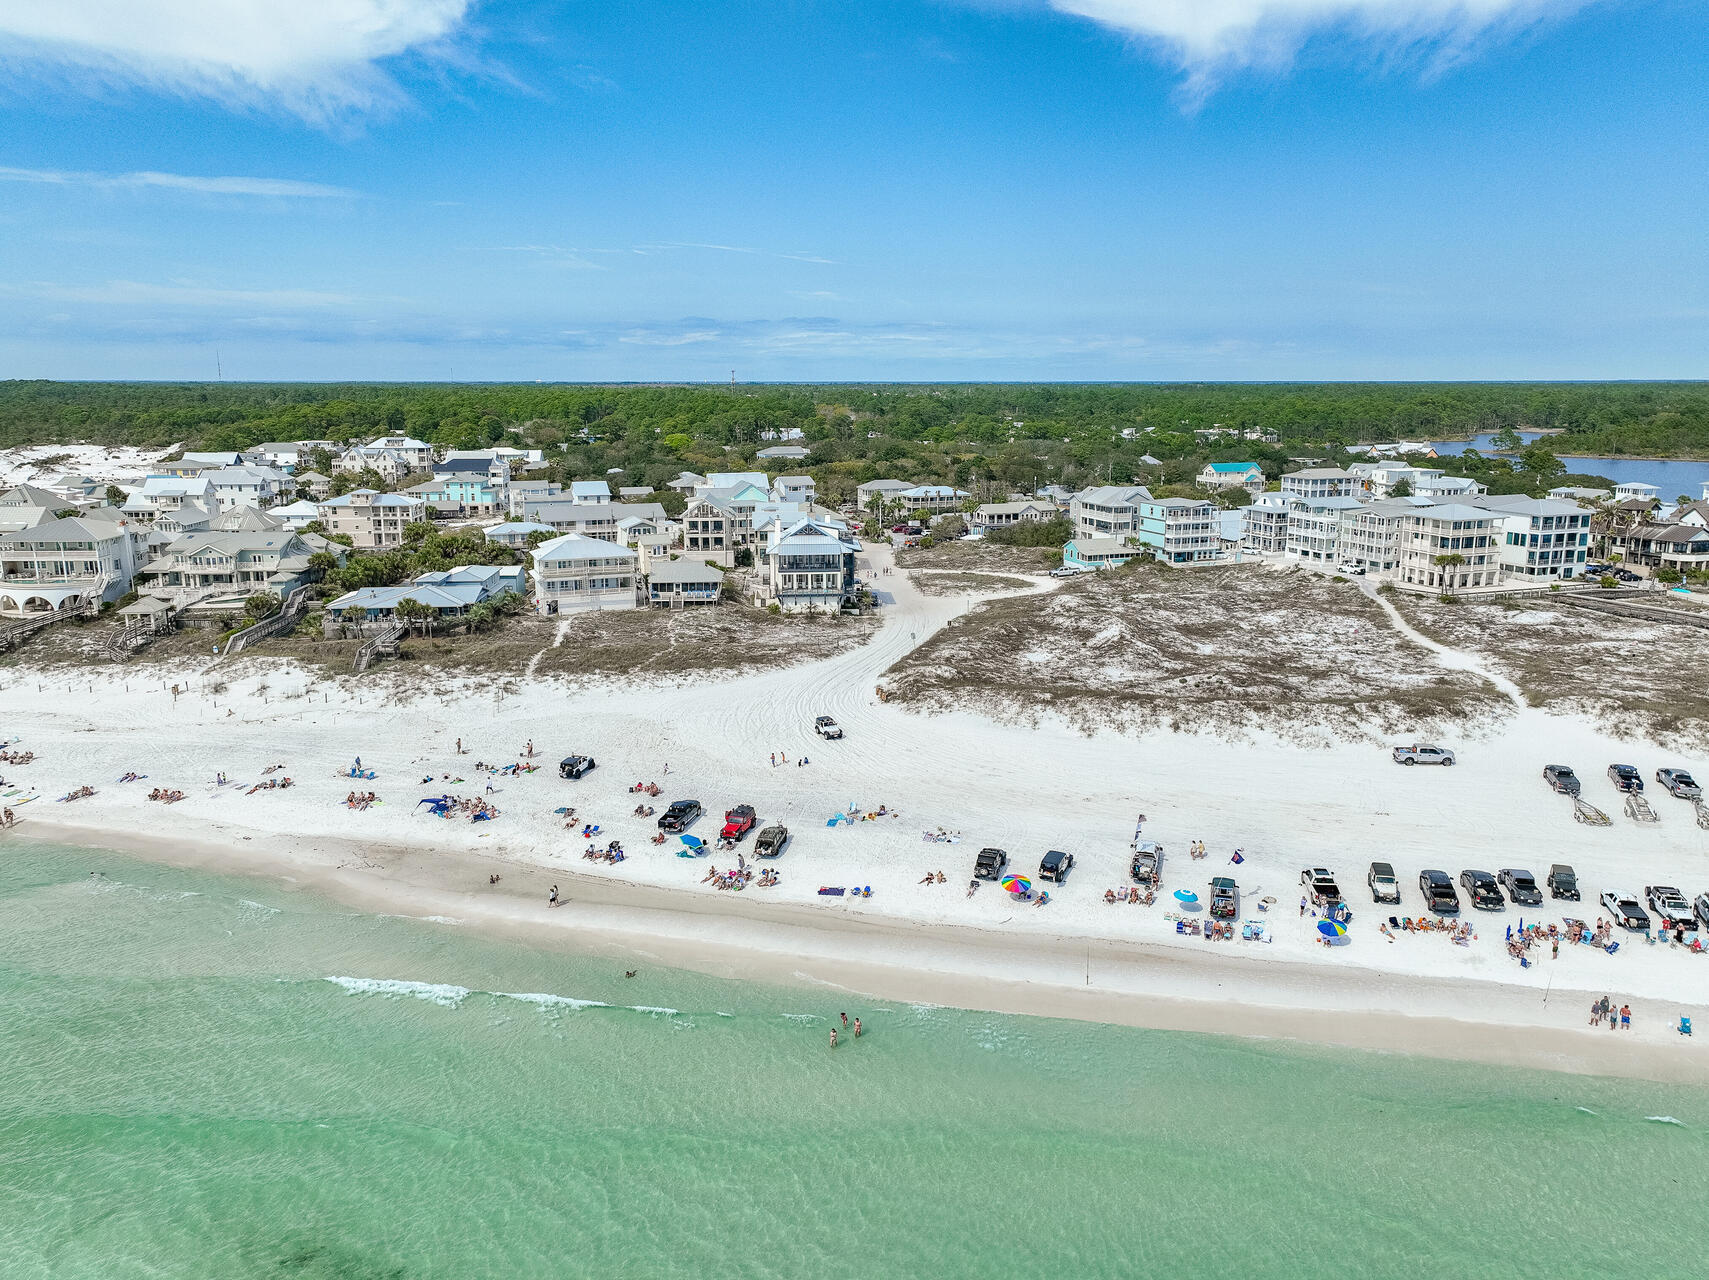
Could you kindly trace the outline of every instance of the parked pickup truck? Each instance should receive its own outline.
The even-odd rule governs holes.
[[[1689,904],[1676,887],[1657,885],[1646,887],[1645,894],[1649,907],[1659,919],[1659,923],[1669,932],[1680,930],[1695,933],[1697,929],[1697,921]]]
[[[1641,793],[1644,787],[1641,775],[1636,767],[1628,764],[1609,764],[1607,772],[1609,779],[1618,790],[1629,793]]]
[[[1000,877],[1006,867],[1008,859],[1005,851],[998,848],[988,847],[981,850],[977,856],[973,875],[979,879],[996,880]]]
[[[1460,905],[1452,879],[1442,870],[1423,870],[1419,876],[1419,887],[1427,908],[1437,915],[1459,915]]]
[[[1130,877],[1138,884],[1154,888],[1160,885],[1163,850],[1161,845],[1150,841],[1142,841],[1135,848],[1130,866]]]
[[[1342,902],[1342,895],[1332,873],[1321,867],[1301,870],[1301,884],[1308,887],[1308,893],[1314,905],[1323,908]]]
[[[753,805],[740,804],[727,811],[724,824],[720,833],[720,839],[734,842],[743,839],[755,825],[758,819]]]
[[[703,811],[701,803],[696,800],[680,800],[672,803],[659,818],[657,825],[661,832],[676,833],[684,831],[700,817]]]
[[[1398,883],[1392,865],[1385,862],[1371,862],[1368,876],[1368,883],[1374,902],[1388,904],[1398,904],[1402,901]]]
[[[787,828],[779,823],[762,829],[757,835],[754,850],[756,857],[771,858],[780,856],[790,839],[790,834]]]
[[[1497,872],[1497,881],[1507,894],[1509,901],[1518,906],[1537,906],[1542,904],[1543,896],[1536,884],[1534,876],[1527,870],[1515,868],[1504,868]]]
[[[1235,881],[1228,877],[1215,877],[1210,882],[1211,893],[1209,912],[1212,917],[1219,919],[1235,919],[1239,913],[1239,890]]]
[[[1702,790],[1686,770],[1675,768],[1666,768],[1656,771],[1655,781],[1672,795],[1680,799],[1695,800],[1701,798]]]
[[[1543,769],[1544,780],[1556,793],[1576,797],[1580,794],[1580,781],[1570,766],[1550,764]]]
[[[1635,894],[1615,891],[1610,891],[1603,894],[1600,899],[1601,905],[1610,912],[1618,925],[1629,930],[1647,932],[1650,927],[1650,917],[1643,909]]]
[[[1450,750],[1431,745],[1416,744],[1408,746],[1395,746],[1392,751],[1392,758],[1398,763],[1409,766],[1421,764],[1451,766],[1455,764],[1455,754]]]

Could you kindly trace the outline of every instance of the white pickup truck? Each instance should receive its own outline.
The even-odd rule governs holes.
[[[1396,763],[1409,766],[1424,764],[1451,766],[1455,764],[1455,757],[1452,751],[1432,745],[1415,744],[1407,746],[1397,746],[1392,749],[1392,757]]]

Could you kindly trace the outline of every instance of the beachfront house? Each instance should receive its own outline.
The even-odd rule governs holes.
[[[1219,560],[1222,554],[1218,509],[1209,499],[1145,498],[1137,504],[1139,527],[1132,536],[1139,544],[1152,550],[1158,559],[1173,564],[1205,562]]]
[[[1125,539],[1092,537],[1070,539],[1063,548],[1063,564],[1064,568],[1101,569],[1124,564],[1139,554],[1138,550]]]
[[[462,475],[445,475],[408,488],[404,492],[423,501],[432,515],[438,518],[484,519],[504,514],[505,502],[502,491],[495,489],[485,473]]]
[[[1497,518],[1498,558],[1506,577],[1529,583],[1571,579],[1581,574],[1589,555],[1591,512],[1576,503],[1550,499],[1536,499],[1521,495],[1472,497],[1467,504],[1493,513]]]
[[[306,499],[270,507],[266,513],[281,521],[284,527],[296,531],[308,524],[319,519],[319,513],[315,504]]]
[[[637,608],[638,554],[634,550],[606,540],[570,532],[540,544],[532,553],[534,568],[534,602],[537,613],[546,616],[597,610]]]
[[[775,527],[766,550],[765,604],[776,604],[783,612],[838,611],[853,592],[857,544],[847,540],[844,531],[830,522],[804,518],[786,527]]]
[[[370,489],[360,489],[316,504],[319,519],[327,535],[344,535],[351,538],[353,546],[360,550],[382,550],[402,545],[405,527],[426,518],[426,504],[414,494],[383,494]]]
[[[335,443],[329,440],[302,440],[287,442],[265,442],[244,451],[243,458],[289,472],[295,472],[306,463],[310,454],[322,449],[330,455],[336,452]]]
[[[499,450],[449,450],[443,458],[431,464],[431,474],[437,479],[484,480],[491,489],[502,497],[507,491],[510,481],[510,462]]]
[[[342,623],[361,623],[385,621],[395,618],[398,604],[409,598],[428,607],[438,619],[464,616],[474,605],[508,592],[520,595],[526,591],[526,570],[521,566],[474,565],[419,575],[409,583],[356,590],[339,597],[326,606],[327,614]]]
[[[431,471],[434,459],[432,446],[418,439],[400,435],[386,435],[368,442],[367,449],[385,451],[394,455],[412,472],[422,472]]]
[[[762,471],[743,472],[713,472],[702,478],[693,491],[698,496],[710,496],[719,490],[740,491],[750,487],[759,491],[761,501],[769,495],[769,477]]]
[[[298,493],[305,492],[311,500],[321,500],[330,495],[332,482],[331,477],[315,471],[305,471],[292,476]]]
[[[797,461],[807,458],[810,452],[808,446],[785,444],[767,447],[756,452],[756,459],[787,461]]]
[[[1414,495],[1440,502],[1463,502],[1488,493],[1488,486],[1472,478],[1422,474],[1413,484]]]
[[[392,485],[419,469],[411,466],[405,458],[395,451],[367,446],[357,446],[342,453],[334,462],[334,472],[352,474],[371,472],[385,484]]]
[[[1282,475],[1280,483],[1281,491],[1306,499],[1355,496],[1363,489],[1363,480],[1358,474],[1337,468],[1309,467]]]
[[[551,525],[530,521],[510,521],[487,527],[483,532],[486,540],[495,544],[520,549],[526,547],[529,536],[537,533],[552,535],[558,532]]]
[[[228,466],[204,472],[202,477],[211,485],[214,499],[223,510],[238,507],[263,508],[270,506],[288,491],[294,492],[294,486],[284,472],[265,466]]]
[[[1265,478],[1260,465],[1250,462],[1207,463],[1195,480],[1200,487],[1217,491],[1234,488],[1243,488],[1253,494],[1261,493],[1265,486]]]
[[[1596,503],[1610,499],[1613,495],[1611,489],[1579,486],[1558,486],[1547,491],[1547,496],[1554,499],[1584,503]]]
[[[1126,539],[1136,535],[1139,527],[1138,504],[1151,498],[1149,490],[1143,486],[1093,486],[1073,495],[1068,506],[1075,539]]]
[[[345,549],[340,545],[281,529],[256,531],[210,531],[187,533],[175,539],[137,573],[154,593],[176,591],[191,595],[211,593],[245,595],[266,590],[283,596],[314,578],[309,562],[315,552],[325,550],[342,564]]]
[[[980,504],[968,517],[969,530],[980,534],[1025,523],[1044,523],[1057,519],[1061,512],[1049,501],[1024,500],[999,503]]]
[[[84,608],[116,600],[129,591],[138,565],[141,528],[110,507],[111,518],[88,515],[48,519],[0,535],[0,616],[14,616]]]
[[[969,494],[953,487],[941,485],[918,485],[899,491],[894,496],[899,509],[911,512],[920,510],[936,513],[959,509],[969,499]]]
[[[1398,569],[1401,532],[1407,518],[1422,507],[1432,505],[1431,500],[1413,497],[1379,499],[1360,504],[1354,509],[1341,511],[1337,520],[1338,562],[1356,566],[1387,576],[1393,575]]]
[[[509,515],[513,518],[522,517],[527,503],[564,497],[562,485],[558,482],[538,479],[511,480],[506,489]]]
[[[654,607],[679,609],[695,605],[712,605],[719,601],[724,576],[717,568],[703,560],[684,558],[672,559],[653,556],[649,560],[646,570],[647,602]]]
[[[185,502],[193,502],[206,509],[217,507],[212,481],[199,474],[192,477],[156,474],[145,477],[143,484],[129,495],[122,508],[127,516],[147,522],[152,521],[164,512],[174,510]]]
[[[667,482],[667,487],[686,496],[695,493],[699,486],[706,483],[707,477],[685,470],[674,479]]]
[[[1291,513],[1301,500],[1295,496],[1277,491],[1256,494],[1253,503],[1241,509],[1244,549],[1264,555],[1280,555],[1285,552]]]
[[[1445,593],[1494,586],[1500,582],[1495,514],[1462,503],[1420,507],[1404,517],[1400,535],[1398,561],[1399,584]]]
[[[1291,558],[1322,564],[1337,564],[1341,561],[1342,525],[1362,509],[1361,501],[1349,496],[1303,498],[1290,514],[1286,537],[1285,555]]]

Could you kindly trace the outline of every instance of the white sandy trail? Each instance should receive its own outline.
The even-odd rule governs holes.
[[[1408,639],[1435,654],[1443,668],[1469,672],[1488,682],[1520,709],[1526,708],[1528,704],[1522,692],[1514,682],[1491,669],[1478,657],[1442,644],[1419,631],[1408,623],[1395,606],[1367,580],[1360,580],[1360,588],[1385,612],[1395,629]]]

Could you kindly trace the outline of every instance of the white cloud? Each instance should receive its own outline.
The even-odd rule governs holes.
[[[90,186],[104,188],[159,188],[205,194],[272,197],[309,198],[353,197],[359,193],[348,189],[321,184],[282,179],[183,175],[148,171],[117,174],[29,169],[0,166],[0,181],[72,186]]]
[[[1440,65],[1468,56],[1479,42],[1507,35],[1543,19],[1575,12],[1591,0],[1047,0],[1054,9],[1098,22],[1160,46],[1187,74],[1186,96],[1201,99],[1226,73],[1246,67],[1284,68],[1308,39],[1319,32],[1340,31],[1387,50],[1425,50]]]
[[[317,121],[398,101],[402,94],[379,63],[405,54],[441,51],[465,23],[473,0],[0,0],[0,66],[70,73],[106,84],[138,85],[244,105],[273,104]]]

